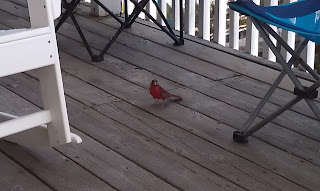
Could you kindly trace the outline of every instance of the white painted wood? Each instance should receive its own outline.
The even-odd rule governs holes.
[[[13,41],[16,41],[30,38],[39,36],[46,35],[50,34],[50,28],[48,27],[44,27],[42,28],[38,28],[24,29],[20,29],[4,30],[0,31],[0,44],[9,43]]]
[[[247,24],[246,22],[247,27],[246,36],[246,52],[251,54],[255,56],[258,56],[259,46],[258,41],[259,37],[259,33],[255,26],[253,25],[251,20],[249,19],[247,19]],[[258,5],[260,5],[260,0],[254,0],[254,2]]]
[[[172,12],[173,28],[176,30],[180,30],[180,0],[172,0],[172,8],[173,14]]]
[[[268,45],[264,42],[263,45],[263,52],[262,57],[274,62],[276,61],[276,57],[271,50]],[[266,6],[274,6],[278,5],[278,0],[266,0],[264,1]],[[274,45],[275,44],[277,43],[277,42],[275,38],[271,35],[269,35],[270,38]],[[277,27],[270,25],[271,28],[275,31],[277,31]]]
[[[165,17],[166,19],[167,17],[167,5],[166,0],[158,0],[158,5],[160,8],[160,9]],[[157,14],[157,20],[160,24],[164,26],[165,24],[163,20],[160,16],[158,12]]]
[[[302,50],[301,56],[304,61],[313,69],[314,69],[315,63],[315,43],[310,41],[309,41],[307,45],[303,51]]]
[[[62,82],[61,71],[59,61],[57,58],[56,64],[45,67],[38,69],[38,74],[40,83],[41,91],[42,98],[45,110],[50,110],[52,117],[52,122],[48,125],[48,129],[50,140],[50,145],[58,145],[67,143],[71,141],[69,125],[67,114],[66,105],[64,96],[64,92]]]
[[[44,0],[28,0],[28,5],[30,20],[31,24],[31,28],[50,27],[51,22],[53,25],[53,21],[54,19],[52,13],[57,11],[52,11],[51,2],[52,1]],[[50,14],[47,13],[51,12],[50,13]]]
[[[146,18],[145,13],[142,12],[139,14],[139,18],[144,19]],[[141,0],[138,1],[140,2]]]
[[[292,49],[295,49],[295,35],[297,35],[293,32],[282,29],[281,36],[287,43]],[[281,55],[286,59],[284,60],[289,61],[291,57],[291,54],[288,52],[287,52],[285,48],[281,47]],[[296,0],[284,0],[284,4],[286,3],[290,3],[298,1]]]
[[[0,62],[1,68],[0,73],[0,77],[22,72],[33,69],[37,69],[38,71],[44,109],[46,111],[42,111],[1,123],[0,126],[0,137],[3,137],[28,130],[28,129],[37,127],[43,124],[47,124],[48,140],[50,146],[55,146],[71,142],[71,136],[68,119],[62,81],[60,65],[57,45],[54,24],[54,18],[53,13],[59,13],[52,8],[60,8],[56,6],[52,7],[51,0],[28,0],[28,6],[31,24],[31,28],[29,29],[2,31],[0,38]],[[43,138],[36,137],[41,135],[40,131],[34,129],[34,138],[36,142],[43,143]],[[79,137],[74,137],[75,142],[80,140]],[[22,139],[22,137],[17,135],[17,139]]]
[[[152,1],[151,0],[147,3],[146,7],[146,11],[154,18],[158,17],[157,16],[157,12],[156,7]],[[146,17],[146,20],[150,21],[152,20],[148,17]]]
[[[9,136],[7,136],[3,138],[4,140],[23,145],[32,146],[50,146],[48,132],[47,126],[45,125],[41,125],[24,131],[18,132]],[[10,120],[19,118],[20,117],[9,114],[0,112],[0,123],[3,122]],[[71,134],[71,139],[72,143],[81,143],[82,139],[78,136],[72,133]]]
[[[61,14],[61,0],[51,0],[52,5],[52,9],[53,19],[57,19]]]
[[[95,1],[91,1],[90,5],[91,11],[91,15],[98,16],[102,17],[107,16],[107,12],[100,7]]]
[[[199,1],[199,31],[198,35],[199,37],[204,39],[210,41],[210,0],[203,0]]]
[[[215,42],[223,46],[225,46],[226,42],[226,14],[227,4],[227,0],[217,0],[215,1],[214,16],[214,42]]]
[[[195,0],[186,0],[185,3],[185,22],[184,24],[185,32],[190,35],[195,35]]]
[[[100,0],[101,3],[106,6],[109,10],[115,14],[120,14],[121,10],[121,0]],[[91,14],[97,16],[106,16],[108,13],[103,9],[94,1],[92,0],[91,3]]]
[[[233,48],[234,49],[239,50],[239,17],[240,19],[239,13],[230,9],[229,10],[229,16],[230,20],[229,27],[229,47]],[[231,2],[233,1],[237,1],[235,0],[231,0]]]
[[[12,41],[8,43],[4,43],[0,44],[0,53],[1,65],[4,63],[9,63],[5,67],[1,67],[0,73],[0,77],[1,77],[30,70],[49,65],[53,64],[54,62],[53,56],[54,52],[48,42],[51,40],[51,35],[39,35],[41,36],[31,38],[21,39],[23,40]]]
[[[126,1],[128,2],[127,9],[128,7],[128,12],[129,16],[133,11],[135,6],[130,0]],[[138,0],[134,0],[136,1]]]
[[[18,118],[6,121],[1,123],[0,126],[0,138],[2,138],[19,132],[27,130],[31,128],[51,122],[51,116],[50,111],[46,110],[38,112]]]

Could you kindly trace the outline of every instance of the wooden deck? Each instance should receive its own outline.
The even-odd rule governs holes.
[[[232,141],[232,132],[241,127],[279,72],[270,68],[277,66],[241,53],[189,37],[184,46],[174,47],[171,39],[162,32],[145,24],[141,21],[123,33],[105,56],[105,61],[101,63],[92,63],[73,26],[67,21],[60,30],[58,37],[63,77],[70,123],[73,132],[81,136],[84,142],[80,144],[70,144],[54,148],[42,148],[24,147],[0,140],[0,190],[7,191],[15,190],[92,191],[96,190],[107,191],[173,191],[182,190],[195,191],[238,190],[286,190],[291,191],[320,190],[320,125],[303,101],[267,125],[250,138],[248,144],[237,144]],[[34,71],[0,79],[0,110],[17,115],[28,114],[41,108],[37,76]],[[88,15],[88,7],[81,5],[76,16],[94,50],[101,50],[119,26],[112,18],[95,18]],[[28,14],[25,0],[0,0],[0,29],[29,27]],[[171,92],[183,96],[184,100],[178,103],[167,101],[163,107],[152,105],[154,102],[148,91],[149,82],[153,79],[158,79],[159,83]],[[292,90],[293,85],[286,78],[259,116],[266,116],[293,97]]]

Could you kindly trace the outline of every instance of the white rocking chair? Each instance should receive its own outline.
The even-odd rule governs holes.
[[[0,77],[6,76],[31,70],[36,69],[39,75],[42,98],[44,106],[44,110],[21,117],[17,117],[6,113],[0,113],[0,138],[23,145],[42,146],[56,146],[72,142],[78,143],[82,142],[80,137],[70,132],[61,74],[59,58],[54,25],[54,20],[61,15],[61,0],[28,0],[28,4],[31,24],[31,28],[25,29],[16,29],[0,31]]]

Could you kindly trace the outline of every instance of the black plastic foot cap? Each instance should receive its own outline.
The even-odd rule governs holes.
[[[184,45],[184,42],[174,42],[173,45],[176,46],[180,46]]]
[[[127,25],[123,28],[126,29],[132,28],[132,26],[131,25]]]
[[[92,61],[95,62],[103,62],[104,61],[104,57],[103,56],[95,55],[92,57]]]
[[[247,143],[248,141],[247,137],[244,136],[244,133],[238,131],[234,131],[233,134],[233,140],[238,143]]]

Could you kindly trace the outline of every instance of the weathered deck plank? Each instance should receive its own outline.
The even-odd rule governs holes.
[[[2,141],[0,141],[0,150],[7,155],[14,159],[18,164],[44,182],[54,190],[78,190],[90,188],[94,190],[107,190],[114,191],[109,185],[98,179],[90,173],[55,150],[51,148],[36,148],[24,147]],[[13,93],[0,86],[1,97],[0,104],[0,111],[10,113],[16,115],[24,115],[33,112],[38,111],[39,109]],[[87,184],[80,184],[85,182]]]
[[[109,183],[119,190],[177,190],[172,188],[160,181],[152,175],[140,169],[131,163],[126,161],[114,153],[107,147],[103,148],[100,144],[94,143],[85,136],[81,133],[82,137],[86,143],[75,146],[70,145],[57,148],[63,154],[71,158],[105,181],[110,181]],[[73,100],[68,98],[67,100],[70,123],[78,127],[89,135],[108,145],[115,150],[123,147],[123,143],[127,142],[132,144],[130,149],[129,144],[124,147],[127,152],[132,151],[130,155],[135,161],[143,156],[144,160],[151,161],[150,165],[141,164],[150,169],[154,166],[154,162],[161,159],[166,163],[158,167],[153,167],[153,173],[157,174],[157,171],[163,171],[159,173],[164,177],[168,168],[164,171],[163,166],[168,166],[173,163],[174,164],[182,160],[172,160],[172,155],[160,149],[159,154],[155,154],[156,146],[152,146],[152,144],[132,132],[126,131],[122,125],[111,120],[105,119],[100,115],[90,112],[91,109],[80,104]],[[1,83],[3,83],[10,89],[14,91],[19,91],[20,94],[40,105],[39,99],[40,95],[37,81],[32,78],[28,77],[23,78],[24,75],[14,75],[14,76],[3,78]],[[192,178],[195,172],[199,172],[197,168],[187,173],[185,167],[177,165],[171,169],[175,172],[184,172],[184,178]],[[199,178],[199,184],[205,185],[207,178]],[[224,182],[224,179],[217,179],[216,184]],[[210,188],[216,185],[209,182]],[[115,137],[119,138],[118,142],[115,142]],[[215,178],[209,174],[205,174],[209,177]],[[190,185],[191,190],[197,190]],[[149,156],[143,153],[151,153]],[[186,166],[192,166],[188,162]],[[87,101],[93,100],[88,97]],[[231,186],[234,190],[237,187]],[[136,149],[141,147],[141,151]],[[83,97],[80,93],[79,98]],[[183,183],[179,184],[184,187]],[[34,89],[31,93],[30,89]],[[139,144],[139,140],[143,142]],[[170,158],[165,160],[162,158]],[[178,176],[175,180],[179,180]],[[101,153],[99,155],[99,149]],[[129,155],[124,153],[123,155]],[[225,184],[229,186],[230,184]]]
[[[151,174],[145,171],[131,162],[128,161],[108,148],[92,140],[80,132],[85,143],[74,146],[71,144],[65,146],[61,146],[56,148],[62,154],[80,164],[86,169],[119,190],[151,190],[164,191],[171,190],[176,191],[176,189],[170,186]],[[23,78],[13,78],[15,77],[20,77],[18,75],[2,79],[5,81],[10,79],[14,80],[6,84],[11,89],[21,85],[20,93],[27,97],[37,95],[30,100],[36,100],[39,105],[40,95],[39,91],[38,83],[32,83],[24,84],[27,80]],[[72,107],[76,102],[68,98],[68,106],[71,124],[74,124],[73,119],[76,119],[79,123],[84,125],[81,127],[92,129],[93,124],[89,123],[94,119],[85,116],[81,111],[86,108],[81,107],[81,105]],[[112,137],[112,135],[99,132],[95,136],[101,135],[100,141],[108,136]],[[100,128],[104,128],[103,124],[112,125],[111,121],[104,121],[98,124]],[[108,190],[97,183],[97,187],[100,190]],[[36,90],[28,94],[24,93],[31,89]],[[23,165],[23,158],[19,159],[19,156],[13,156],[18,160],[22,160]],[[94,186],[87,184],[88,188],[94,188]],[[139,153],[138,150],[134,150],[135,154]],[[152,150],[152,146],[145,147]],[[41,165],[38,170],[41,174]],[[34,150],[30,148],[30,152],[34,152]],[[11,154],[7,148],[5,151]],[[125,141],[120,141],[119,145]],[[79,131],[71,130],[77,133]],[[29,77],[29,81],[33,79]],[[36,82],[34,78],[32,82]],[[114,141],[114,139],[110,139],[110,141]],[[0,145],[1,149],[4,145]],[[67,171],[69,167],[65,167]],[[68,170],[72,171],[72,167]],[[26,168],[29,168],[28,163]],[[56,173],[52,172],[53,176]],[[81,116],[78,115],[80,111]],[[210,186],[213,187],[214,183]],[[141,155],[135,155],[138,157]],[[61,187],[60,190],[64,190]],[[129,138],[130,133],[128,133]],[[74,180],[69,180],[75,182]],[[114,128],[118,129],[119,127]]]
[[[139,98],[139,107],[147,107],[140,104],[147,105],[151,105],[145,101],[148,100],[149,95],[143,92],[143,90],[137,87],[135,88],[127,82],[117,78],[116,76],[111,75],[111,77],[107,77],[110,75],[98,69],[93,68],[89,66],[84,65],[78,60],[72,61],[70,60],[66,62],[63,62],[62,66],[63,70],[68,71],[73,71],[72,73],[83,79],[89,83],[98,86],[103,89],[107,87],[112,88],[107,92],[112,92],[113,94],[117,94],[117,96],[123,97],[125,100],[128,96],[132,97],[132,96],[137,98],[129,98],[138,102],[138,96]],[[208,145],[206,149],[211,150],[212,154],[204,154],[216,158],[211,156],[217,148],[215,150],[213,146]],[[202,145],[195,149],[193,149],[198,151],[203,150],[205,146]],[[162,114],[171,110],[173,111],[182,110],[180,109],[173,109],[173,108],[166,111],[162,111]],[[198,161],[198,156],[191,155],[192,159]],[[231,161],[238,161],[242,159],[228,159]],[[267,177],[268,172],[264,172],[266,173],[260,178]],[[189,155],[196,151],[185,152]],[[197,139],[196,137],[186,139],[189,140]],[[197,145],[189,145],[189,147],[194,147]],[[137,92],[135,96],[134,96],[132,92]],[[257,176],[262,173],[256,173],[255,176]],[[223,151],[217,151],[217,153],[221,153]],[[279,176],[277,179],[278,180],[282,179]],[[283,186],[285,181],[280,184]],[[187,135],[183,135],[185,136],[180,137],[187,137]],[[242,176],[239,174],[238,178]],[[119,94],[115,93],[119,91]],[[183,148],[182,151],[187,148]],[[224,155],[228,155],[226,152]],[[244,160],[243,163],[247,163]],[[235,166],[240,163],[236,163]],[[208,166],[212,169],[213,167]],[[186,111],[182,113],[187,113]],[[200,140],[196,142],[201,142]],[[203,153],[208,153],[208,151]],[[160,112],[159,110],[156,112]],[[125,97],[122,96],[125,95]],[[111,81],[112,78],[112,83]],[[220,170],[215,170],[218,171]]]
[[[0,190],[7,191],[25,190],[42,191],[49,191],[53,190],[51,189],[24,169],[17,164],[2,153],[0,151],[0,162],[1,166],[0,175]]]
[[[237,74],[224,72],[224,69],[218,69],[207,70],[214,76],[209,79],[201,76],[206,74],[203,72],[198,75],[197,72],[189,72],[172,65],[178,63],[171,59],[169,63],[162,61],[165,58],[155,59],[153,54],[160,53],[166,58],[176,58],[176,52],[171,52],[171,56],[162,49],[160,49],[160,44],[155,48],[146,46],[153,43],[144,43],[142,38],[134,41],[135,37],[131,35],[126,38],[119,38],[119,41],[122,40],[121,44],[125,44],[125,46],[116,44],[110,49],[109,53],[114,56],[123,60],[134,64],[139,67],[144,68],[152,72],[160,75],[188,87],[201,92],[214,98],[227,103],[242,110],[249,112],[253,111],[253,110],[260,100],[257,98],[225,86],[217,86],[221,84],[215,80],[229,79]],[[314,122],[307,117],[303,117],[295,112],[288,111],[273,121],[277,124],[301,133],[316,140],[320,140],[320,135],[319,122],[315,120]],[[81,17],[77,17],[78,19],[82,18],[82,27],[91,31],[98,32],[106,37],[110,38],[113,34],[109,35],[102,31],[111,31],[107,27],[96,24],[92,22],[85,22],[85,18]],[[86,33],[89,40],[94,48],[102,49],[107,40],[92,34]],[[267,104],[259,116],[264,117],[268,116],[272,112],[279,108],[272,104]],[[189,71],[192,68],[197,68],[197,61],[189,62],[190,59],[186,58],[178,60],[183,60],[184,68],[187,66]],[[65,27],[63,34],[72,37],[76,36],[70,27]],[[140,52],[127,48],[127,46],[137,48]],[[137,44],[129,46],[126,42],[131,42]],[[219,75],[215,75],[215,73],[219,73]],[[220,71],[218,72],[211,72],[213,71]],[[302,125],[305,128],[301,128]]]
[[[228,54],[210,50],[197,44],[190,48],[172,47],[170,39],[157,30],[141,26],[150,32],[141,31],[136,27],[126,32],[110,50],[110,55],[105,55],[106,62],[100,63],[92,63],[79,43],[72,26],[65,24],[60,31],[63,35],[58,35],[60,50],[65,51],[60,53],[70,119],[70,123],[82,132],[72,129],[83,136],[85,144],[62,146],[53,151],[83,167],[89,174],[93,174],[98,182],[102,180],[118,190],[193,190],[290,190],[317,190],[320,186],[319,180],[320,164],[318,146],[319,132],[316,127],[320,124],[306,115],[298,115],[295,108],[260,131],[253,137],[248,145],[238,145],[231,141],[232,130],[245,120],[266,88],[266,84],[245,76],[248,65],[242,59],[231,57]],[[37,87],[36,74],[28,71],[28,75],[16,75],[1,79],[1,84],[25,99],[40,107],[39,95],[29,90]],[[94,18],[89,19],[78,16],[83,26],[94,33],[86,32],[93,47],[100,49],[114,32],[114,22],[98,24],[106,20],[93,22]],[[151,106],[153,102],[148,92],[149,81],[156,77],[161,84],[172,92],[184,95],[184,101],[178,104],[168,102],[164,108]],[[27,27],[29,22],[20,18],[28,19],[26,8],[1,0],[6,10],[17,16],[8,15],[5,11],[0,11],[0,16],[6,21],[0,21],[11,27]],[[23,164],[23,168],[30,170],[31,166],[19,158],[25,155],[41,155],[43,151],[38,151],[1,142],[0,147],[11,157]],[[2,98],[1,86],[0,102],[8,100],[15,105],[2,106],[3,110],[14,112],[19,111],[19,107],[26,107],[22,110],[27,113],[34,109],[33,104],[17,101],[23,105],[18,106],[10,92]],[[276,90],[282,98],[274,98],[261,116],[264,116],[282,104],[288,92],[281,90]],[[234,63],[224,63],[229,59],[212,61],[212,51],[215,56],[224,55],[241,62],[240,72],[229,69]],[[38,168],[37,172],[48,185],[53,184],[42,175]],[[25,6],[25,0],[11,0]],[[248,92],[246,88],[253,85],[255,92]],[[122,174],[125,181],[123,186],[119,178]],[[300,125],[306,125],[308,130],[301,130]],[[16,148],[20,154],[15,154],[11,149]],[[258,66],[258,72],[267,70]],[[302,103],[301,110],[307,110]],[[0,24],[1,29],[7,27]],[[107,28],[111,32],[105,34]],[[203,55],[195,55],[202,51]],[[259,77],[254,73],[253,78]],[[177,55],[170,58],[170,54]],[[257,69],[251,68],[247,72]],[[138,57],[132,56],[137,53]],[[190,61],[195,62],[193,66]]]
[[[209,190],[213,188],[225,190],[229,189],[234,190],[239,190],[238,186],[233,185],[218,177],[199,166],[180,157],[178,157],[156,146],[147,139],[145,138],[139,138],[139,136],[118,123],[105,119],[101,115],[86,107],[76,103],[70,99],[67,99],[70,123],[92,137],[94,137],[123,155],[148,169],[159,176],[168,181],[172,181],[172,184],[177,184],[183,188],[183,190]],[[33,80],[25,76],[26,77],[16,75],[0,81],[6,84],[13,84],[10,89],[29,99],[37,104],[40,104],[36,96],[24,92],[31,88],[35,89]],[[175,177],[170,179],[168,176],[168,172],[175,172]],[[72,95],[78,95],[77,88],[74,88]],[[19,86],[24,88],[15,88],[16,81],[19,81]],[[188,179],[195,180],[189,184],[186,184]],[[85,108],[85,110],[79,113],[81,109]],[[81,99],[81,95],[76,97]],[[88,102],[90,100],[84,100],[84,102]],[[90,104],[93,108],[99,105],[94,106]],[[99,95],[103,97],[104,93]],[[184,165],[179,165],[179,162]],[[128,146],[127,143],[131,143]],[[115,100],[116,102],[120,100]],[[69,89],[70,87],[65,88]]]
[[[184,46],[178,46],[180,47],[173,46],[172,40],[164,33],[159,33],[159,29],[150,28],[148,25],[140,24],[132,25],[132,27],[130,30],[126,30],[125,33],[130,33],[140,37],[177,51],[181,52],[188,55],[223,68],[260,80],[265,81],[263,82],[273,83],[279,72],[276,71],[267,67],[257,65],[256,63],[251,61],[251,59],[244,59],[240,57],[236,56],[232,56],[226,51],[221,51],[222,47],[220,49],[214,48],[192,41],[186,40]],[[99,23],[103,23],[116,29],[119,28],[119,23],[113,19],[103,19],[88,15],[89,9],[87,6],[82,6],[83,12],[81,9],[77,11],[77,14],[83,15],[91,20],[95,21]],[[292,83],[286,76],[280,85],[280,87],[287,90],[292,91],[293,87]],[[302,82],[306,85],[311,83],[303,79]],[[212,73],[211,75],[210,72],[208,77],[212,77]],[[126,44],[131,45],[127,41]],[[229,59],[223,59],[227,57]],[[153,35],[156,33],[158,35]],[[135,45],[132,43],[133,47]],[[143,21],[140,22],[144,23]]]
[[[177,64],[182,67],[189,69],[193,69],[195,72],[208,77],[207,72],[211,73],[211,80],[221,80],[225,78],[228,79],[234,75],[239,75],[236,73],[232,73],[220,67],[217,68],[216,66],[198,59],[194,60],[195,58],[186,55],[182,60],[183,55],[182,53],[163,47],[155,43],[147,41],[129,34],[123,33],[124,38],[119,38],[120,43],[124,44],[147,53],[158,58],[163,59],[167,61],[171,64]],[[287,127],[291,128],[297,132],[304,131],[300,133],[307,135],[312,138],[316,140],[320,140],[320,136],[319,127],[317,129],[318,123],[309,123],[311,127],[307,128],[306,124],[306,120],[309,121],[309,118],[303,118],[299,121],[292,121],[292,119],[297,120],[301,118],[298,118],[296,113],[287,112],[284,116],[281,116],[273,121],[277,122],[281,121],[280,126],[283,123],[287,124]],[[248,112],[251,112],[260,100],[254,97],[242,96],[241,92],[235,94],[226,102],[235,106]],[[88,22],[89,19],[82,17],[77,17],[81,25],[86,29],[107,37],[111,37],[114,33],[116,29],[92,22]],[[267,116],[271,112],[277,109],[278,107],[269,104],[263,111],[262,109],[261,116],[263,117]],[[211,88],[219,95],[228,95],[230,90],[226,89],[223,90],[221,86],[217,89]],[[103,47],[104,40],[102,38],[97,46],[101,48]],[[308,108],[305,107],[305,113],[308,113],[313,116]],[[216,82],[212,82],[210,86],[215,87]],[[248,99],[242,102],[238,102],[243,98],[248,98]],[[128,52],[126,51],[121,51],[117,50],[114,52]],[[207,81],[197,81],[196,82],[204,83]],[[170,54],[174,54],[176,56],[171,57]],[[201,70],[197,72],[197,68],[201,68]],[[233,97],[240,93],[239,97]],[[73,34],[68,35],[71,36],[78,36]],[[195,62],[198,64],[187,64]],[[303,125],[306,128],[299,128]],[[139,57],[145,57],[143,54]],[[202,91],[201,87],[198,91]],[[218,71],[219,74],[214,74]],[[219,96],[214,98],[219,99]],[[161,52],[162,57],[159,56]],[[125,39],[131,39],[129,41]],[[164,63],[158,63],[162,65]],[[203,70],[204,67],[207,70]],[[204,93],[208,93],[205,90]],[[285,104],[285,101],[281,102]],[[128,42],[132,43],[129,45]],[[122,57],[121,55],[117,57]],[[187,73],[182,73],[185,75]],[[161,58],[163,57],[167,59]],[[180,76],[177,77],[181,78]]]
[[[317,161],[319,153],[315,148],[308,157],[304,157],[306,148],[310,151],[308,143],[308,139],[302,137],[298,139],[299,135],[295,135],[295,133],[290,132],[284,129],[279,129],[285,132],[288,132],[290,136],[281,137],[282,134],[274,135],[271,137],[276,137],[281,136],[277,139],[270,139],[271,143],[274,141],[281,141],[280,145],[278,142],[272,145],[278,145],[284,149],[313,162]],[[172,66],[169,70],[161,65],[164,63],[158,63],[158,65],[154,64],[155,60],[151,58],[152,60],[147,64],[142,65],[141,63],[144,63],[145,59],[141,54],[142,59],[135,61],[135,65],[143,68],[147,66],[151,68],[152,72],[159,74],[158,68],[165,68],[159,73],[167,78],[174,78],[173,80],[188,86],[191,82],[190,78],[185,77],[179,72],[172,72]],[[309,136],[315,137],[318,133],[317,134],[307,131],[299,125],[302,122],[299,122],[300,118],[305,119],[309,122],[303,126],[309,126],[313,131],[318,132],[319,130],[318,125],[318,121],[313,121],[302,117],[304,116],[299,116],[299,118],[291,119],[289,116],[285,123],[290,122],[290,125],[286,125],[283,121],[281,124],[287,128],[292,129],[293,127],[297,131],[302,131],[302,134],[305,135],[305,132]],[[202,93],[205,89],[208,94],[215,98],[219,97],[218,98],[223,101],[223,95],[228,95],[228,92],[221,92],[221,89],[226,87],[224,86],[219,86],[222,84],[217,84],[216,86],[204,87],[207,83],[201,86],[199,82]],[[224,117],[229,117],[227,120],[221,121],[228,124],[234,127],[240,125],[239,121],[234,119],[240,119],[244,124],[244,120],[249,117],[247,112],[242,112],[242,115],[236,114],[232,116],[228,116],[229,112],[228,110],[226,114],[219,113]],[[247,101],[251,102],[251,99],[246,98],[243,94],[242,98],[245,98],[245,101],[241,103],[241,99],[239,100],[232,99],[233,97],[229,97],[228,101],[232,101],[236,104],[242,104],[243,109],[247,108]],[[266,126],[268,127],[272,127],[270,131],[265,130],[272,134],[272,131],[277,132],[279,128],[279,126],[271,123]],[[133,57],[127,58],[128,54],[127,53],[120,56],[118,56],[132,63],[133,61]],[[291,139],[296,140],[305,140],[300,142],[306,142],[306,145],[301,145],[301,144],[291,140]],[[298,122],[291,123],[290,120],[298,120]],[[81,56],[85,57],[85,55],[75,54],[77,57]],[[192,85],[196,86],[197,82],[193,81]],[[252,103],[249,104],[252,107],[256,106]],[[64,44],[60,43],[62,44],[59,46],[63,48]],[[148,66],[148,64],[153,64],[152,67]],[[169,77],[167,75],[168,72],[171,72]],[[253,97],[252,100],[259,101]],[[240,110],[237,108],[233,108],[233,110]],[[131,51],[122,47],[124,50]],[[313,144],[317,145],[318,143],[314,142]],[[301,147],[306,147],[300,149],[296,149]],[[136,56],[135,59],[139,58],[139,56]],[[68,30],[72,31],[72,27]],[[119,48],[117,52],[121,52]],[[233,118],[233,120],[230,121],[230,118]],[[242,92],[235,92],[240,94]],[[99,40],[93,40],[97,42]],[[234,122],[231,125],[230,122]],[[264,135],[260,137],[264,138]],[[177,77],[178,73],[180,75]],[[115,47],[117,44],[114,44]]]
[[[195,46],[194,50],[199,51],[189,56],[183,47],[175,47],[170,44],[170,39],[164,34],[158,33],[157,30],[147,30],[149,27],[142,25],[138,25],[138,27],[133,26],[133,28],[122,33],[123,38],[118,39],[119,43],[125,44],[125,45],[141,51],[163,60],[190,70],[194,72],[214,80],[219,80],[220,75],[215,75],[215,71],[220,67],[219,71],[224,71],[226,66],[226,62],[231,63],[233,66],[234,75],[248,75],[248,71],[244,73],[241,69],[240,72],[234,65],[236,63],[241,65],[246,60],[233,56],[228,56],[228,59],[223,59],[223,62],[219,62],[214,59],[209,60],[209,59],[202,60],[201,54],[203,49],[211,50],[210,55],[216,53],[210,48],[201,46],[201,44],[187,41],[193,46]],[[88,15],[89,10],[83,11],[78,9],[77,14],[84,16],[88,18],[80,17],[77,17],[80,23],[86,29],[102,36],[109,37],[116,31],[113,27],[117,28],[117,23],[110,19],[101,19]],[[277,72],[270,70],[269,68],[257,65],[256,67],[252,67],[252,70],[259,68],[270,76],[270,74],[276,75]],[[95,28],[99,28],[97,24],[92,22],[88,22],[87,18],[111,27],[103,26],[104,30],[95,30]],[[266,79],[261,75],[250,72],[249,76],[253,74],[255,79],[266,81]],[[314,117],[314,114],[304,108],[305,109],[303,113],[308,115]],[[181,60],[197,64],[191,64],[181,63]],[[299,112],[301,108],[296,108],[294,105],[293,110]],[[183,59],[177,59],[181,54],[185,55]],[[215,57],[216,59],[226,58],[226,56]],[[81,4],[81,8],[88,8]],[[270,77],[268,77],[268,82],[271,83]],[[175,55],[174,57],[168,56],[169,54]],[[283,103],[278,102],[278,105],[283,105]],[[233,58],[237,60],[229,60]],[[233,76],[231,72],[229,76]],[[155,32],[158,35],[153,35]],[[293,91],[293,88],[288,90]],[[131,39],[129,41],[125,39]],[[286,86],[285,88],[290,88]]]
[[[89,68],[85,69],[85,74],[82,72],[76,69],[76,65],[81,65],[80,61],[73,61],[75,62],[67,61],[69,62],[64,62],[62,68],[66,71],[70,72],[75,75],[88,82],[95,85],[100,88],[117,95],[124,99],[132,104],[136,105],[143,109],[172,122],[173,123],[179,126],[183,126],[183,128],[188,130],[191,129],[195,130],[195,127],[207,128],[210,129],[215,122],[195,111],[189,110],[182,107],[177,106],[169,105],[171,108],[164,110],[159,109],[150,107],[150,103],[152,103],[150,97],[146,92],[141,94],[137,94],[136,96],[131,93],[132,97],[128,99],[127,97],[130,93],[130,91],[134,91],[130,85],[125,85],[123,81],[123,85],[119,85],[117,91],[121,92],[120,94],[116,93],[110,84],[108,83],[112,78],[115,82],[117,77],[107,78],[105,73],[101,73],[102,76],[94,80],[92,75],[88,74]],[[175,113],[179,111],[185,115],[179,115],[179,118]],[[223,139],[231,139],[231,130],[229,136],[228,135]],[[73,65],[66,67],[65,63],[73,63]],[[98,75],[98,72],[102,72],[99,70],[92,70],[95,71],[95,75]],[[299,170],[295,173],[300,175],[301,171]],[[180,90],[185,90],[180,88],[173,91]],[[197,139],[195,138],[189,138],[188,140]],[[195,97],[199,97],[201,101],[202,98],[197,95]],[[299,159],[296,159],[296,163],[300,161]],[[128,91],[126,90],[126,86],[130,90]],[[275,168],[273,170],[277,171],[279,169]],[[196,103],[192,103],[190,100],[191,104],[196,105]],[[123,93],[123,91],[127,91],[127,93]],[[120,96],[122,95],[127,95],[124,97]],[[250,160],[254,160],[255,156]],[[311,166],[310,170],[314,169]],[[204,105],[202,103],[197,105]],[[84,68],[84,66],[78,68]],[[165,129],[164,132],[168,132]],[[281,165],[277,166],[281,168]],[[204,99],[208,102],[209,100]],[[199,150],[200,148],[194,149]],[[184,148],[180,150],[185,150]],[[111,86],[109,89],[108,86]],[[317,179],[314,180],[317,182]],[[141,91],[139,87],[139,91]],[[126,110],[125,108],[122,109]],[[186,136],[181,137],[187,137]],[[287,138],[290,139],[290,137]]]
[[[194,74],[193,76],[189,73],[178,71],[175,70],[168,65],[165,66],[165,71],[159,69],[156,65],[163,65],[163,62],[156,63],[152,56],[147,62],[141,62],[141,60],[137,60],[134,64],[140,64],[147,63],[155,62],[154,65],[150,66],[153,69],[152,72],[161,72],[167,75],[166,77],[170,79],[177,76],[177,79],[172,79],[177,81],[180,79],[189,79],[192,77],[199,79],[190,84],[184,81],[179,83],[181,83],[205,93],[208,95],[212,96],[212,91],[216,92],[216,96],[222,95],[226,95],[230,94],[230,90],[226,89],[223,90],[224,86],[219,86],[218,88],[214,89],[216,83],[211,81],[210,90],[205,89],[201,88],[201,84],[208,84],[210,80],[199,80],[202,78]],[[295,113],[286,112],[284,115],[274,120],[278,124],[294,130],[310,137],[316,140],[320,140],[320,132],[318,126],[318,121],[312,122],[309,118],[305,118],[297,117],[297,114]],[[248,112],[251,112],[258,103],[259,99],[245,95],[241,95],[241,92],[235,92],[226,102],[230,104]],[[264,117],[279,108],[269,104],[261,113],[261,116]],[[92,25],[87,26],[86,24],[91,24],[88,22],[80,22],[85,23],[83,27],[89,29],[94,28],[98,29],[92,29],[97,32],[102,31],[110,31],[105,28],[99,28],[100,25],[93,25],[96,27],[92,27]],[[96,42],[100,49],[103,47],[103,39],[95,40],[100,37],[87,35],[92,42]],[[126,59],[125,55],[118,54],[125,51],[127,55],[128,50],[122,51],[126,49],[122,46],[114,51],[113,51],[118,58],[122,58]],[[141,56],[138,52],[138,56],[134,56],[137,58],[142,57],[146,60],[146,55],[141,54]],[[185,76],[189,76],[190,78],[183,78],[180,76],[181,74]],[[218,97],[214,98],[226,101],[226,99]],[[75,36],[75,34],[71,32],[69,35],[71,37]],[[154,48],[148,48],[144,50],[154,50]],[[137,66],[146,68],[145,65],[139,65]],[[130,60],[125,60],[132,62],[132,58],[126,58]],[[200,85],[200,87],[193,85],[195,83]],[[69,27],[67,31],[73,31]],[[131,35],[130,40],[134,39]],[[86,19],[87,18],[82,18],[82,21]],[[77,18],[81,20],[81,16]],[[246,101],[242,99],[246,97]],[[304,128],[300,128],[303,124]],[[162,52],[160,51],[152,51],[155,52]],[[175,72],[172,74],[173,70]],[[238,97],[233,97],[239,95]],[[93,43],[94,47],[95,43]],[[170,71],[171,73],[167,72]]]

